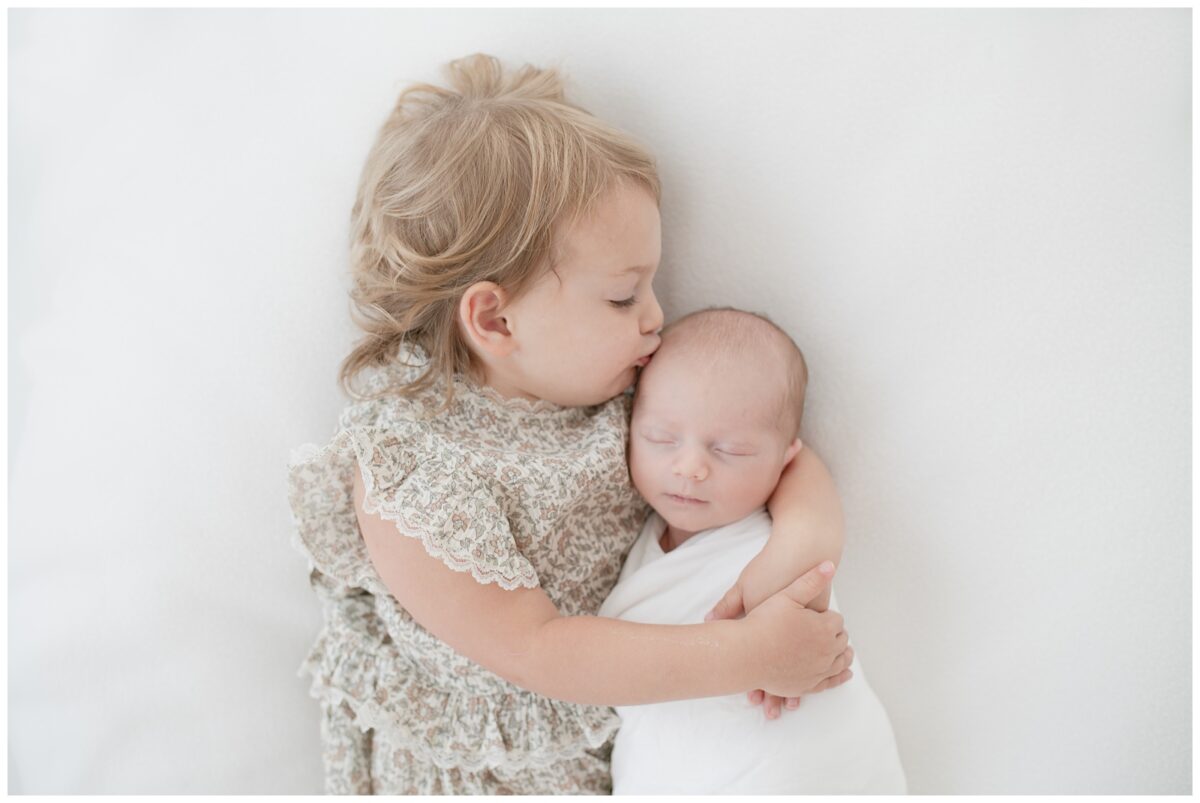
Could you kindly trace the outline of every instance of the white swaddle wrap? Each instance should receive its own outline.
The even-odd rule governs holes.
[[[614,794],[818,794],[904,794],[907,788],[888,715],[867,683],[858,655],[854,656],[854,678],[838,687],[804,697],[798,710],[784,711],[778,720],[766,720],[762,707],[749,704],[745,694],[616,708],[623,722],[615,740],[612,758]],[[668,554],[658,544],[666,523],[655,513],[649,517],[624,566],[619,581],[599,611],[598,615],[651,624],[698,624],[768,540],[771,521],[764,508],[737,522],[696,534]],[[835,597],[829,608],[837,610]]]

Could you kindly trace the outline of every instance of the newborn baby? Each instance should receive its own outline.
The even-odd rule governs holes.
[[[798,434],[807,374],[803,356],[786,334],[762,317],[734,310],[705,310],[683,318],[664,331],[662,345],[639,378],[631,426],[629,460],[633,482],[653,509],[599,615],[646,623],[698,624],[767,541],[771,522],[765,506],[785,466],[802,448]],[[888,716],[863,675],[861,655],[856,648],[853,677],[842,685],[804,697],[800,707],[769,720],[743,694],[616,708],[622,720],[611,755],[614,794],[731,794],[906,793],[906,783]]]

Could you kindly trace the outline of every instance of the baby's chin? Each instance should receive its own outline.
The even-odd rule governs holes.
[[[674,506],[663,504],[652,504],[653,508],[666,523],[677,530],[689,533],[694,533],[716,528],[737,520],[719,514],[712,510],[681,511]]]

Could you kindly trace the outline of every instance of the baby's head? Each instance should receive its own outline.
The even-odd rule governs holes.
[[[635,141],[566,100],[559,72],[530,66],[508,71],[493,57],[477,54],[447,64],[448,87],[419,84],[405,88],[378,136],[362,172],[352,216],[351,292],[356,322],[367,334],[342,364],[341,381],[351,396],[359,395],[350,380],[363,368],[389,362],[403,343],[419,344],[429,357],[429,371],[401,392],[411,392],[457,374],[467,374],[500,388],[490,374],[500,371],[507,393],[574,405],[598,404],[633,384],[636,363],[655,347],[662,316],[649,285],[659,260],[659,181],[653,157]]]
[[[711,309],[690,314],[666,328],[660,348],[639,378],[632,419],[629,461],[633,484],[669,525],[688,534],[738,521],[765,503],[773,491],[784,468],[800,449],[799,431],[808,373],[803,355],[788,335],[762,316],[731,309]]]

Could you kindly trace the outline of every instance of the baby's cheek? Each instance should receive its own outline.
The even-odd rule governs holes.
[[[631,477],[634,487],[645,497],[648,492],[649,479],[652,475],[651,468],[647,464],[647,460],[644,451],[638,447],[636,443],[632,443],[629,448],[628,457]]]
[[[749,511],[764,503],[773,490],[773,486],[769,487],[762,473],[748,468],[732,473],[732,476],[726,478],[731,480],[726,484],[724,498],[726,503],[732,507]]]

